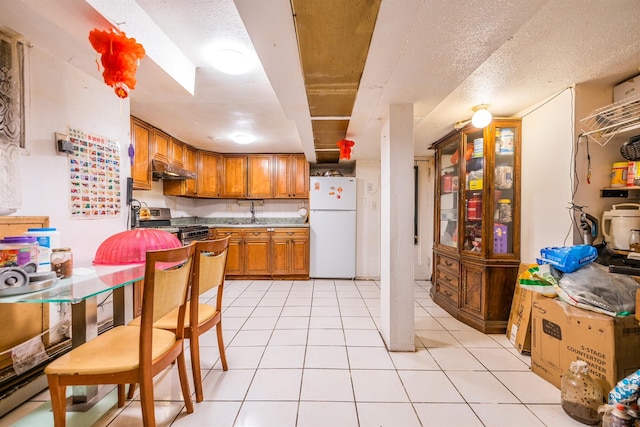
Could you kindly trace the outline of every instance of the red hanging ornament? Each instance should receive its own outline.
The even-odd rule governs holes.
[[[128,98],[129,90],[134,90],[136,83],[135,74],[137,70],[138,62],[140,58],[144,57],[145,51],[142,45],[136,42],[135,38],[127,38],[125,33],[114,29],[103,31],[94,28],[89,35],[89,39],[92,46],[101,56],[100,62],[104,68],[103,77],[106,84],[114,88],[116,95],[121,98]]]
[[[339,159],[342,160],[348,160],[350,159],[351,151],[351,147],[355,145],[355,142],[350,140],[343,139],[343,140],[338,141],[337,145],[340,149],[340,154]]]

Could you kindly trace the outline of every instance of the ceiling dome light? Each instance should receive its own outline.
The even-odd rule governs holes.
[[[252,136],[244,134],[236,134],[238,135],[234,135],[232,139],[235,143],[243,145],[250,144],[255,140]]]
[[[214,52],[212,58],[212,63],[215,68],[225,73],[234,75],[243,74],[249,71],[254,66],[252,61],[248,56],[238,51],[229,49],[225,49]]]
[[[492,115],[490,111],[488,111],[488,104],[483,104],[473,108],[474,113],[471,120],[474,127],[481,129],[484,128],[490,124],[492,119]]]

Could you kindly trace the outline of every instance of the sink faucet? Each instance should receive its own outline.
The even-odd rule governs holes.
[[[254,203],[252,200],[250,203],[251,222],[253,224],[254,224],[256,220],[255,216],[255,212]]]

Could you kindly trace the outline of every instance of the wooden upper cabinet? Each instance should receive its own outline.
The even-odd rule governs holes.
[[[274,156],[274,198],[307,198],[309,193],[309,165],[303,154],[278,154]]]
[[[151,190],[152,186],[152,176],[150,160],[150,149],[152,129],[149,125],[133,117],[131,119],[131,142],[134,148],[134,157],[130,173],[133,180],[133,189],[138,190]]]
[[[184,180],[163,180],[163,195],[175,196],[197,197],[197,179],[186,179]],[[197,166],[197,150],[189,145],[185,144],[182,147],[182,167],[185,169],[197,174],[198,169]]]
[[[215,198],[220,197],[220,170],[221,156],[220,154],[199,150],[197,153],[197,188],[196,192],[198,197],[206,197]]]
[[[222,184],[220,194],[221,198],[246,198],[247,192],[247,155],[222,155]]]
[[[197,150],[189,145],[185,145],[183,152],[183,167],[188,170],[197,174],[198,173],[197,162]],[[187,196],[195,197],[197,194],[197,179],[186,179],[185,182],[185,192]]]
[[[294,168],[292,174],[293,198],[309,198],[309,186],[310,182],[309,173],[309,164],[303,154],[295,154],[291,156]]]
[[[175,166],[180,167],[184,166],[183,158],[184,148],[184,143],[171,137],[170,139],[169,154],[169,163]]]
[[[273,190],[272,155],[268,154],[251,154],[247,156],[248,171],[247,174],[247,198],[273,198]]]
[[[169,163],[170,137],[166,134],[154,128],[153,133],[153,159]]]

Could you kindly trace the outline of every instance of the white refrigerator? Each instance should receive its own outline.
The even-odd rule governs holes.
[[[356,177],[310,177],[309,212],[310,233],[310,278],[342,278],[351,279],[356,277]]]

